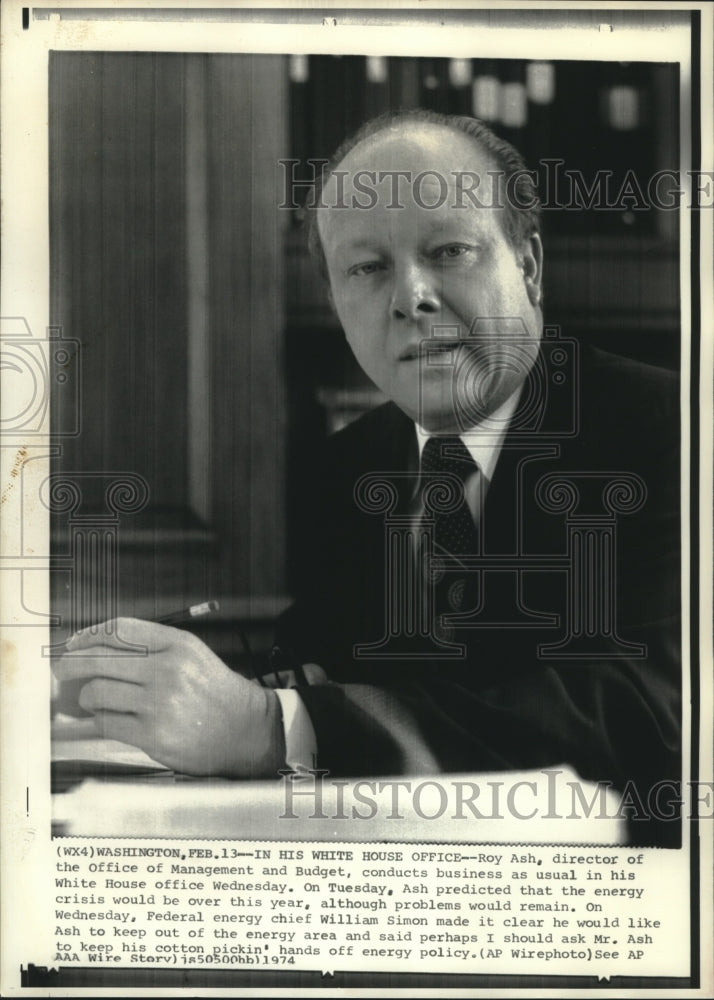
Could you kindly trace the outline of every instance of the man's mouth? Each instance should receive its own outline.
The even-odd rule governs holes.
[[[406,348],[399,354],[399,361],[408,361],[422,359],[440,354],[452,352],[463,346],[463,341],[457,339],[451,340],[431,338],[428,340],[421,341]]]

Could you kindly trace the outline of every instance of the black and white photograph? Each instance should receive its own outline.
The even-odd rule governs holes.
[[[3,989],[7,996],[177,994],[386,995],[395,990],[521,995],[609,988],[621,995],[710,994],[712,979],[711,367],[712,363],[712,16],[705,4],[340,5],[88,4],[64,2],[3,9],[2,551]]]

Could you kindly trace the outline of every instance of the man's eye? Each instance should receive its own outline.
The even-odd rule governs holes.
[[[370,261],[355,266],[349,269],[350,276],[367,276],[376,273],[381,267],[380,263],[376,261]]]
[[[455,259],[462,256],[467,253],[470,248],[466,246],[458,244],[451,244],[439,248],[435,256],[448,259]]]

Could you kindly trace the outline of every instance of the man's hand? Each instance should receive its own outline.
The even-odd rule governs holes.
[[[79,694],[80,707],[92,712],[101,735],[133,744],[173,770],[187,774],[238,777],[273,777],[285,763],[284,736],[277,695],[231,671],[204,643],[186,631],[135,619],[120,618],[74,635],[67,644],[67,653],[53,668],[59,681],[87,679]],[[126,651],[127,642],[145,648],[147,653]]]

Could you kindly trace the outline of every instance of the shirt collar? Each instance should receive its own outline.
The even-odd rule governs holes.
[[[500,407],[481,422],[458,436],[469,452],[474,461],[479,467],[483,475],[489,483],[493,476],[505,436],[519,400],[521,388],[520,386]],[[415,424],[420,458],[427,440],[434,435],[425,430],[420,425]]]

